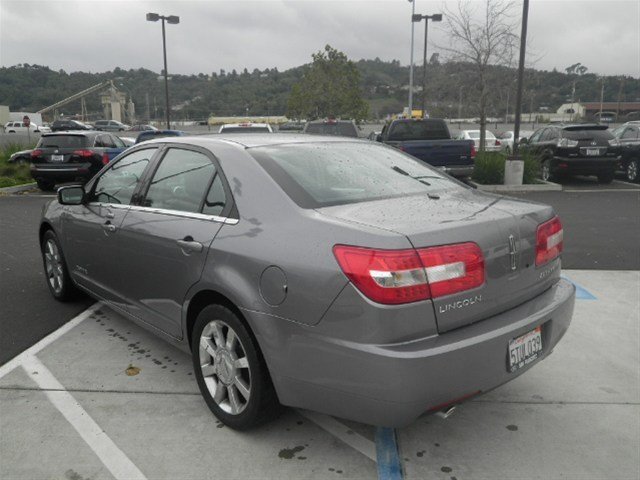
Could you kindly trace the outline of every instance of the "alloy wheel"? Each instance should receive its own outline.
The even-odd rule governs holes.
[[[631,160],[627,166],[626,171],[626,175],[628,181],[634,182],[638,180],[638,162],[635,160]]]
[[[543,162],[541,168],[541,179],[544,181],[549,181],[550,175],[550,167],[548,162]]]
[[[61,294],[64,284],[64,273],[62,261],[58,247],[55,241],[50,239],[46,242],[44,251],[46,272],[52,290],[57,294]]]
[[[226,323],[220,320],[213,320],[206,325],[202,331],[199,344],[199,354],[200,366],[205,384],[216,404],[225,412],[232,415],[237,415],[243,412],[251,398],[251,371],[245,349],[235,331]]]

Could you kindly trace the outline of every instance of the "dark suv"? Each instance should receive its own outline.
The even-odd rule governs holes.
[[[358,138],[358,131],[357,127],[353,121],[341,120],[330,120],[320,120],[310,121],[306,123],[303,132],[309,134],[329,135],[353,137]]]
[[[541,164],[541,178],[546,181],[552,179],[561,179],[570,175],[594,175],[598,177],[599,183],[610,183],[614,178],[619,150],[612,134],[608,130],[606,125],[590,124],[580,124],[576,125],[551,125],[537,130],[527,141],[522,141],[522,150],[534,153],[539,157]]]
[[[79,121],[73,120],[69,120],[65,119],[63,120],[55,120],[51,126],[51,131],[54,132],[58,131],[81,130],[94,130],[91,126],[85,124]]]
[[[46,191],[53,190],[57,182],[86,182],[111,160],[127,148],[123,141],[116,136],[109,133],[96,131],[71,131],[46,134],[42,135],[36,147],[31,153],[31,174],[41,190]]]

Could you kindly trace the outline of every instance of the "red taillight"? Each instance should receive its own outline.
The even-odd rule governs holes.
[[[95,153],[89,150],[83,149],[81,150],[77,150],[73,151],[73,155],[78,156],[85,158],[92,157],[94,154]]]
[[[102,160],[103,165],[107,165],[108,164],[110,160],[108,155],[107,153],[103,153]]]
[[[334,254],[342,270],[352,283],[366,296],[376,302],[386,304],[399,304],[413,302],[429,298],[429,290],[424,269],[417,253],[414,249],[398,250],[381,250],[341,245],[336,245],[333,249]]]
[[[474,143],[471,147],[471,158],[474,159],[475,159],[477,152],[475,145]]]
[[[563,249],[563,228],[559,218],[557,216],[538,226],[536,242],[536,266],[540,266],[549,262],[559,256]]]
[[[42,155],[42,150],[38,149],[36,149],[32,151],[30,156],[31,156],[32,158],[39,157]]]
[[[401,151],[406,151],[406,148],[404,146],[400,145],[399,144],[398,149]]]
[[[482,252],[477,244],[469,242],[465,243],[418,249],[419,256],[425,268],[431,292],[432,298],[449,295],[481,286],[484,282],[484,260]]]
[[[404,304],[452,294],[479,286],[484,283],[484,261],[480,248],[473,242],[428,248],[399,250],[383,250],[341,245],[336,245],[333,250],[335,256],[344,273],[361,292],[373,301],[384,304]]]
[[[495,142],[495,146],[500,146],[501,144],[501,142],[500,141],[496,139]]]

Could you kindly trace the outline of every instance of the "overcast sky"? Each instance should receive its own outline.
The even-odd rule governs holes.
[[[145,21],[146,12],[180,16],[180,25],[167,25],[167,35],[169,72],[188,74],[248,69],[276,67],[281,70],[310,62],[312,53],[321,49],[327,43],[344,52],[352,59],[399,59],[403,65],[409,65],[411,4],[406,0],[296,0],[292,1],[270,0],[145,1],[77,0],[0,0],[0,66],[9,66],[22,63],[46,65],[56,70],[101,72],[120,67],[126,69],[143,67],[159,72],[162,68],[161,25]],[[595,73],[640,76],[640,0],[530,0],[528,41],[538,69],[563,71],[567,66],[580,62]],[[434,50],[434,44],[448,44],[446,25],[429,24],[429,56]],[[416,13],[431,14],[441,12],[444,5],[455,8],[456,2],[416,0]],[[416,27],[416,62],[422,61],[423,23]],[[520,16],[521,2],[515,0],[514,13]],[[473,6],[481,8],[485,1],[475,0]]]

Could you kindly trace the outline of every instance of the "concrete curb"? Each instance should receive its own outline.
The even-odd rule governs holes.
[[[516,185],[498,185],[494,184],[490,185],[479,184],[469,179],[468,183],[475,188],[482,191],[499,193],[504,192],[527,192],[550,191],[562,191],[562,185],[547,181],[539,181],[543,183],[538,184]]]
[[[18,193],[24,191],[29,190],[37,186],[36,181],[31,183],[16,186],[0,188],[0,194],[9,194]]]

